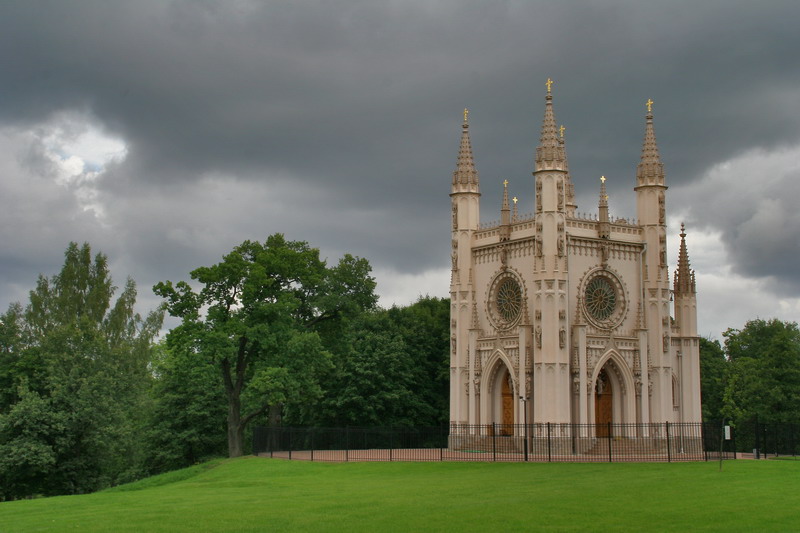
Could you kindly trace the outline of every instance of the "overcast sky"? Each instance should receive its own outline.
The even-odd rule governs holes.
[[[757,317],[797,321],[800,316],[800,74],[800,2],[707,0],[656,2],[599,0],[591,2],[337,1],[8,1],[0,5],[0,308],[26,299],[39,273],[57,274],[69,241],[86,242],[109,256],[117,286],[129,275],[138,283],[142,312],[159,304],[150,287],[158,281],[187,279],[192,268],[212,264],[245,239],[263,240],[276,231],[317,246],[332,263],[347,252],[370,259],[383,305],[410,303],[421,295],[447,296],[449,280],[449,190],[459,142],[463,107],[469,107],[472,143],[482,185],[481,220],[498,220],[503,179],[520,199],[520,213],[533,211],[533,160],[544,108],[545,80],[552,77],[556,119],[565,125],[568,155],[580,212],[596,212],[599,175],[606,175],[612,216],[635,217],[633,186],[644,130],[645,100],[653,98],[657,140],[666,169],[670,259],[674,271],[680,222],[686,222],[690,259],[697,272],[700,334],[721,339],[721,332]]]

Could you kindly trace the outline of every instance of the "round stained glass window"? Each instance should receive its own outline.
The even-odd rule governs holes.
[[[598,276],[593,279],[587,284],[585,292],[585,305],[588,312],[592,318],[600,321],[604,321],[611,318],[617,306],[617,291],[611,282],[606,277]]]
[[[508,278],[501,282],[497,289],[496,301],[497,313],[502,320],[507,323],[512,323],[519,317],[522,305],[522,292],[518,283],[514,279]]]

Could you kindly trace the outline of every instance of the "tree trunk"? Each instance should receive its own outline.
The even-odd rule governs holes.
[[[279,427],[281,424],[281,418],[282,404],[278,404],[269,406],[269,427]]]
[[[239,457],[243,455],[243,429],[240,418],[241,414],[240,396],[233,391],[228,394],[228,414],[227,421],[229,458]]]

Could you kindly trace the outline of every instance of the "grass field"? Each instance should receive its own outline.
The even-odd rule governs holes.
[[[236,460],[220,460],[148,479],[95,494],[0,503],[0,531],[376,531],[713,531],[800,531],[800,461],[727,461],[720,472],[718,463],[675,463],[555,464],[527,463],[359,463],[327,464],[248,457]]]

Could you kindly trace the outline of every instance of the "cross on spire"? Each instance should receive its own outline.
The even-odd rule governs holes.
[[[466,123],[468,120],[468,116],[469,112],[467,108],[464,108],[464,122]]]
[[[563,139],[564,135],[565,128],[562,124],[559,129],[561,139],[562,137]]]
[[[654,102],[653,103],[652,99],[648,99],[646,103],[648,112],[649,114],[652,110],[652,106]]]
[[[551,91],[551,87],[553,83],[553,82],[548,76],[548,78],[546,83],[548,95]]]

